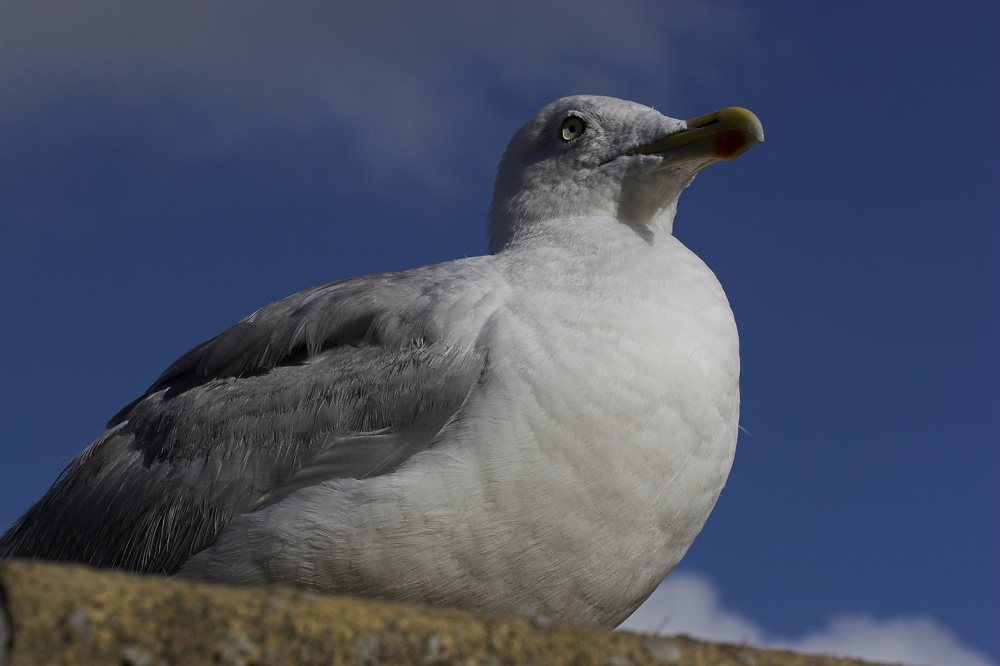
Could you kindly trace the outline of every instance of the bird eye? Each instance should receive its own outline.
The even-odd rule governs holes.
[[[577,116],[568,116],[563,122],[561,126],[561,135],[562,139],[568,142],[576,139],[583,134],[586,127],[586,123],[582,119]]]

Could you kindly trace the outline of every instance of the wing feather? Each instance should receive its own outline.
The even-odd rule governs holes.
[[[225,525],[237,515],[279,500],[296,490],[331,478],[363,478],[387,473],[432,444],[437,433],[455,415],[486,368],[486,353],[474,344],[479,331],[468,320],[484,325],[489,317],[489,299],[466,289],[449,296],[433,266],[421,270],[377,275],[318,286],[262,308],[229,329],[190,350],[169,367],[143,395],[109,421],[109,430],[70,464],[46,495],[0,538],[0,557],[29,557],[74,561],[138,571],[173,573],[191,556],[212,543]],[[436,310],[464,318],[458,336],[434,316]]]

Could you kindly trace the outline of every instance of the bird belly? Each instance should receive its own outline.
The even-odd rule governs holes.
[[[482,404],[512,406],[500,419],[492,406],[471,430],[482,436],[488,417],[492,446],[474,446],[481,478],[478,505],[489,510],[468,528],[476,553],[490,553],[496,565],[484,578],[483,598],[502,600],[513,610],[537,612],[603,624],[618,624],[637,607],[682,558],[712,510],[732,466],[738,422],[738,344],[732,314],[714,276],[705,268],[706,275],[686,276],[683,290],[705,291],[717,296],[706,311],[703,298],[662,297],[653,290],[633,301],[594,299],[589,293],[577,299],[570,293],[513,309],[509,339],[518,339],[520,351],[507,352],[493,369],[496,380],[482,389]]]
[[[738,414],[738,343],[729,305],[712,273],[693,255],[688,269],[653,275],[627,298],[601,299],[601,284],[537,292],[508,306],[489,333],[489,369],[458,415],[439,435],[438,442],[391,474],[364,480],[340,479],[301,490],[276,505],[236,519],[208,554],[197,556],[185,574],[248,583],[289,583],[326,591],[510,613],[539,613],[563,619],[613,625],[623,621],[650,593],[683,556],[713,508],[733,462]]]

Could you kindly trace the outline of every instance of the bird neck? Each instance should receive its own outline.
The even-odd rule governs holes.
[[[668,204],[658,208],[632,207],[620,204],[614,214],[576,215],[538,219],[519,211],[495,207],[491,208],[489,219],[489,253],[495,254],[526,242],[542,242],[546,239],[572,243],[579,247],[607,241],[603,237],[590,239],[587,235],[591,225],[580,225],[579,220],[601,219],[601,225],[614,234],[625,232],[648,240],[655,231],[672,234],[673,221],[676,211],[676,199],[672,199]]]

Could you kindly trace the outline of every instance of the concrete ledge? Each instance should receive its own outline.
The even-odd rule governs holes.
[[[490,665],[516,664],[630,666],[653,664],[773,666],[862,666],[864,662],[694,641],[684,637],[653,637],[529,618],[506,617],[322,595],[285,588],[243,588],[95,570],[86,567],[24,561],[0,562],[0,664],[19,666],[70,664],[153,666],[178,664],[267,665],[349,664]]]

